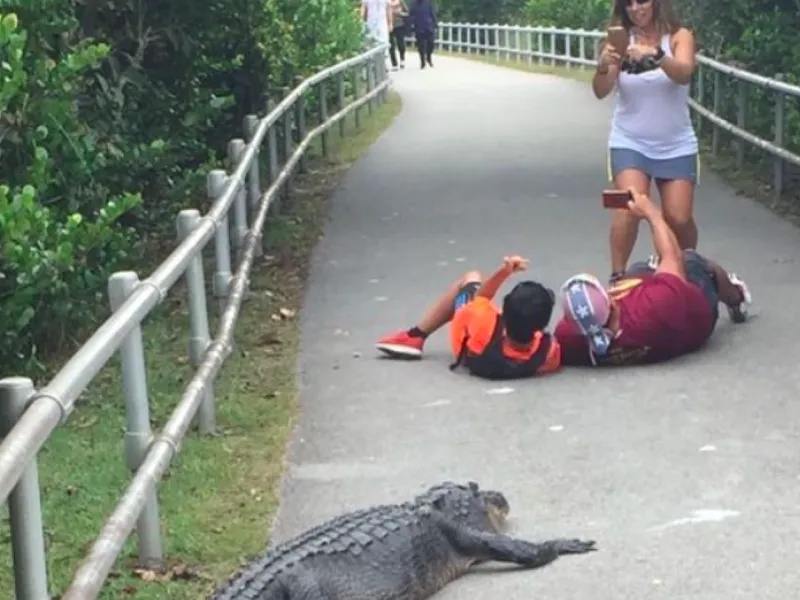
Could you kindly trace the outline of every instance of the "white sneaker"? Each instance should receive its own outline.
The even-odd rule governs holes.
[[[648,258],[647,265],[649,269],[655,270],[657,269],[660,261],[660,258],[656,255],[650,255]]]
[[[747,284],[734,273],[729,273],[729,281],[742,292],[743,302],[736,306],[727,306],[730,318],[735,323],[742,323],[746,321],[748,316],[748,309],[752,302],[752,296]]]

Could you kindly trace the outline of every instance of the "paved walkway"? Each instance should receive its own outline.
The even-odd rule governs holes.
[[[697,355],[657,367],[589,372],[574,369],[546,379],[512,383],[513,393],[492,395],[498,385],[449,372],[446,336],[432,337],[423,362],[402,363],[378,359],[372,345],[380,334],[412,323],[442,288],[468,267],[493,270],[506,252],[520,252],[531,258],[532,274],[556,287],[571,273],[587,269],[607,273],[607,214],[601,209],[599,192],[605,185],[604,150],[611,102],[596,102],[586,84],[440,57],[434,71],[418,71],[413,55],[410,68],[393,76],[405,107],[393,126],[351,170],[334,198],[331,223],[317,250],[304,312],[304,342],[300,368],[302,413],[291,450],[276,542],[347,509],[407,498],[440,479],[473,479],[506,492],[511,503],[512,531],[524,537],[580,536],[597,539],[600,551],[586,556],[565,557],[543,570],[470,575],[445,589],[437,598],[636,600],[783,600],[797,595],[800,518],[800,397],[800,233],[764,209],[736,195],[713,174],[703,173],[697,204],[701,250],[741,273],[752,286],[758,315],[746,326],[732,326],[724,313],[710,346]],[[649,254],[650,238],[643,227],[637,255]]]

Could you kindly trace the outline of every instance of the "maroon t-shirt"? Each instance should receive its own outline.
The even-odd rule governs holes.
[[[650,275],[627,277],[615,283],[608,291],[619,305],[620,323],[620,335],[612,341],[609,353],[604,357],[596,357],[598,365],[622,365],[643,364],[664,361],[700,348],[711,335],[714,325],[714,316],[708,301],[703,293],[698,287],[671,274],[658,273]],[[587,342],[576,326],[562,317],[555,327],[554,334],[562,348],[562,365],[586,365],[591,364]]]

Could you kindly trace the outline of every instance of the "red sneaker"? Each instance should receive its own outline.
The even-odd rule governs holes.
[[[425,341],[423,338],[410,336],[406,330],[404,330],[385,337],[378,341],[376,348],[389,356],[401,358],[421,358],[423,347]]]

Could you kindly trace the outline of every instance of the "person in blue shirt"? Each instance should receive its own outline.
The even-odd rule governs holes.
[[[432,67],[432,56],[434,44],[434,35],[438,25],[434,9],[430,0],[415,0],[410,10],[409,21],[414,30],[416,42],[421,62],[421,69],[425,69],[426,65]]]

